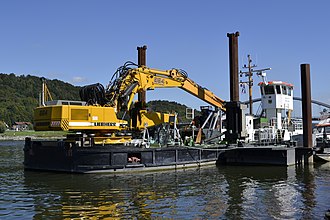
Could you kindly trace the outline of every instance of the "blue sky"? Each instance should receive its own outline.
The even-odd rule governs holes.
[[[280,0],[274,1],[216,1],[176,0],[158,1],[144,0],[136,1],[114,0],[92,1],[80,0],[34,1],[2,0],[0,4],[0,26],[1,30],[0,51],[0,72],[41,76],[52,79],[56,78],[77,85],[85,85],[99,82],[106,85],[117,68],[127,61],[137,62],[137,46],[147,45],[147,65],[152,68],[163,69],[180,68],[186,70],[191,79],[212,91],[223,99],[229,100],[229,76],[228,43],[227,33],[239,31],[239,65],[244,66],[250,53],[254,62],[259,68],[270,67],[267,80],[282,80],[295,85],[295,96],[300,96],[300,63],[311,63],[312,98],[330,104],[329,84],[330,78],[328,71],[330,44],[328,37],[330,33],[330,24],[329,1]],[[180,102],[195,108],[206,104],[178,89],[160,89],[147,93],[147,100],[164,99]],[[241,100],[248,100],[247,94],[241,94]],[[257,85],[254,89],[255,96],[259,97]],[[255,86],[260,80],[255,77]]]

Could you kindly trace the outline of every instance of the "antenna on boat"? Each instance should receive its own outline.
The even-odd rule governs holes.
[[[254,72],[257,73],[258,77],[259,75],[264,79],[262,80],[266,80],[266,73],[263,71],[269,70],[272,68],[267,68],[255,70],[253,68],[258,66],[253,64],[252,63],[251,65],[252,61],[250,54],[247,56],[248,60],[248,65],[244,64],[243,68],[245,68],[249,70],[247,71],[240,71],[240,77],[244,77],[242,76],[248,77],[248,81],[244,82],[241,81],[240,84],[248,84],[249,88],[249,111],[251,116],[253,113],[252,105],[253,105],[252,93],[253,79],[252,77]]]
[[[267,73],[264,71],[269,70],[271,70],[271,68],[267,68],[265,69],[261,69],[260,72],[257,72],[257,76],[261,77],[264,84],[267,85],[268,85],[267,78],[266,79]]]

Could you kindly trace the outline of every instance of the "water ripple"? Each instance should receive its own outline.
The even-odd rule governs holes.
[[[159,218],[182,219],[322,219],[325,212],[329,208],[330,194],[330,165],[303,167],[216,167],[156,173],[129,175],[77,175],[41,172],[28,172],[23,170],[23,142],[0,142],[0,219],[92,219],[102,219],[106,218],[115,219],[150,219]]]

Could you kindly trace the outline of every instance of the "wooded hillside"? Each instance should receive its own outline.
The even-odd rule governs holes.
[[[20,121],[33,122],[33,109],[38,106],[38,102],[40,91],[41,93],[42,82],[41,78],[35,76],[27,75],[16,76],[15,74],[4,74],[0,73],[0,121],[4,121],[10,126],[16,121]],[[49,88],[54,99],[61,99],[80,100],[79,95],[79,87],[77,87],[59,80],[47,80],[48,89]]]

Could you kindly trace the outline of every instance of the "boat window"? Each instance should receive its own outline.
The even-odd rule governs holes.
[[[276,85],[276,92],[277,94],[281,94],[281,89],[279,85]]]
[[[303,127],[302,123],[298,123],[296,124],[295,125],[295,130],[302,130],[303,128]]]
[[[261,95],[264,95],[264,91],[262,86],[260,86],[260,89]]]
[[[282,90],[284,95],[287,95],[287,87],[286,86],[282,86]]]
[[[328,127],[325,127],[325,133],[329,134],[330,132],[330,126],[326,126]]]
[[[265,94],[267,95],[271,94],[275,94],[275,90],[273,85],[268,85],[264,87]]]
[[[292,88],[288,88],[288,95],[291,96],[292,96]]]

